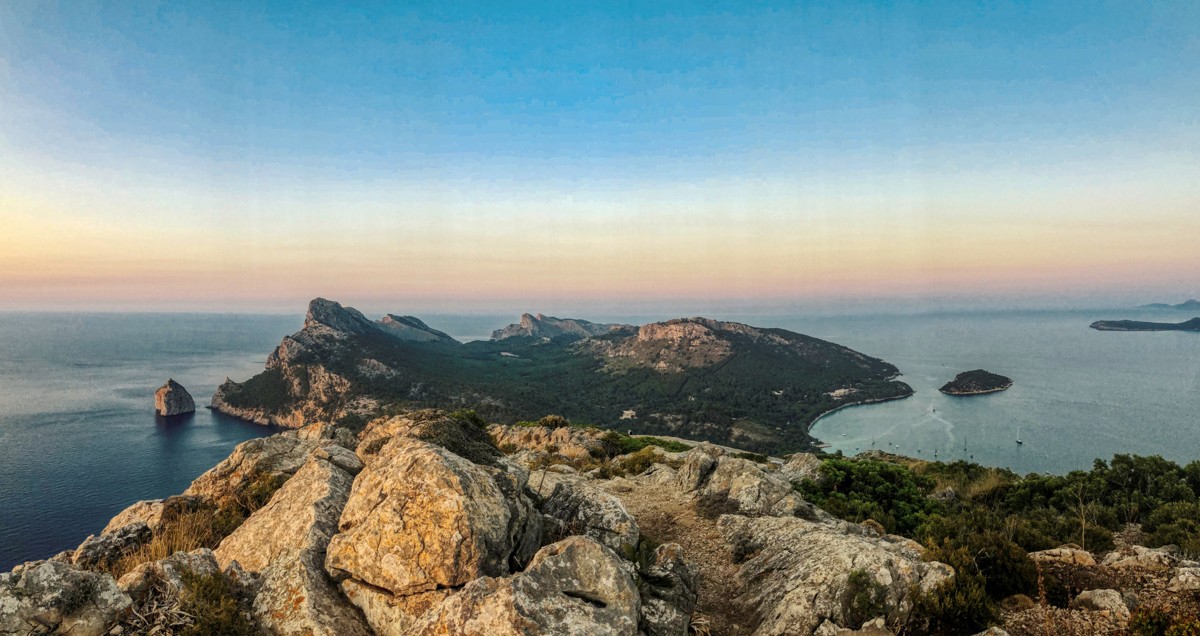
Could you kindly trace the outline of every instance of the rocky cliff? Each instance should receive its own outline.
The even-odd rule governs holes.
[[[812,446],[807,427],[820,414],[848,403],[908,396],[912,389],[895,379],[896,367],[836,344],[782,330],[697,318],[649,324],[638,328],[525,314],[520,324],[498,331],[495,340],[462,344],[413,317],[389,315],[373,322],[355,310],[322,298],[311,302],[303,330],[286,337],[268,357],[265,372],[244,382],[225,381],[215,392],[210,407],[250,421],[294,428],[318,418],[359,425],[394,404],[446,408],[473,407],[491,419],[509,423],[555,411],[575,420],[642,432],[698,438],[764,451],[780,452]]]

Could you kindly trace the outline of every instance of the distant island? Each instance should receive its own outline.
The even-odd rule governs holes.
[[[1089,326],[1093,329],[1104,331],[1200,331],[1200,317],[1196,317],[1182,323],[1167,323],[1126,320],[1106,321],[1095,321]]]
[[[1182,303],[1173,305],[1165,303],[1153,303],[1139,306],[1138,309],[1160,309],[1183,310],[1191,310],[1193,311],[1200,310],[1200,300],[1190,299]]]
[[[976,395],[992,393],[1006,390],[1012,386],[1013,382],[1010,378],[980,369],[960,373],[951,381],[942,386],[939,390],[943,393],[950,395]]]

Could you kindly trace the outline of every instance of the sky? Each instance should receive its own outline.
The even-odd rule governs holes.
[[[315,295],[397,312],[680,307],[836,306],[844,304],[1180,302],[1200,290],[1200,2],[812,2],[435,2],[425,3],[4,1],[0,3],[0,310],[298,311]]]

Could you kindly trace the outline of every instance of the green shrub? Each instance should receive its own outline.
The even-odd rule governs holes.
[[[976,566],[971,554],[966,548],[952,546],[948,543],[930,547],[927,558],[945,563],[955,568],[955,576],[928,593],[922,593],[914,587],[914,606],[909,622],[909,627],[913,633],[950,636],[980,632],[998,620],[998,613],[995,603],[988,596],[985,579]]]
[[[1200,554],[1200,504],[1193,502],[1174,502],[1163,505],[1149,514],[1143,528],[1147,534],[1146,543],[1150,548],[1173,544],[1178,546],[1189,556],[1194,557]]]
[[[239,601],[229,580],[218,572],[206,575],[200,575],[190,572],[182,572],[184,587],[180,599],[183,610],[192,617],[194,622],[179,632],[183,636],[255,636],[258,632],[252,621],[247,617],[243,604]]]
[[[750,460],[751,461],[762,464],[767,464],[769,460],[768,456],[761,454],[749,452],[740,452],[732,454],[732,457]]]
[[[887,614],[887,588],[875,581],[865,570],[858,569],[850,572],[844,597],[842,602],[845,611],[846,625],[857,626],[875,617]]]
[[[696,499],[695,506],[697,514],[703,518],[711,520],[717,518],[723,514],[737,514],[740,510],[740,506],[737,501],[733,500],[728,497],[728,491],[721,491],[719,492],[710,492],[700,496]]]

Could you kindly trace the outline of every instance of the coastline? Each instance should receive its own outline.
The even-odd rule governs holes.
[[[906,395],[881,398],[873,398],[856,402],[851,402],[840,405],[830,410],[823,412],[808,423],[808,432],[810,437],[820,443],[814,447],[819,448],[829,447],[830,445],[818,439],[811,434],[812,428],[823,418],[834,413],[847,408],[866,405],[882,403],[907,399],[915,395],[915,391],[911,391]]]

